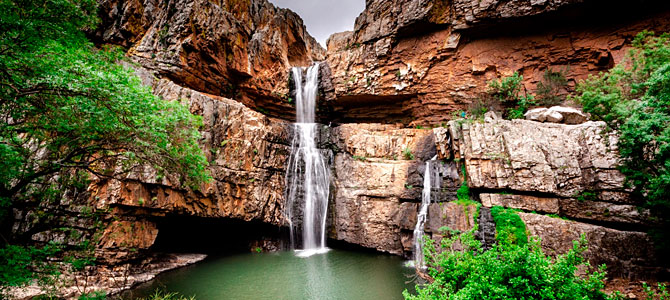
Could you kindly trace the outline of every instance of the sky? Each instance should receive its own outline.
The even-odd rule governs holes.
[[[288,8],[300,15],[303,20],[308,32],[323,46],[326,47],[326,40],[331,34],[349,30],[353,30],[355,19],[365,9],[365,0],[268,0],[276,6],[284,8]]]

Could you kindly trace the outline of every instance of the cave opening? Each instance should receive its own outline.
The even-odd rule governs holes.
[[[288,249],[289,245],[288,232],[286,228],[281,227],[256,221],[248,221],[226,218],[209,218],[190,216],[166,216],[154,220],[159,230],[154,245],[149,249],[154,252],[171,253],[201,253],[211,255],[225,255],[255,251],[272,251]]]

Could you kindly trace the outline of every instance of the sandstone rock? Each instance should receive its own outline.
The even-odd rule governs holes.
[[[426,227],[426,231],[441,234],[440,228],[447,227],[452,230],[457,230],[463,232],[472,229],[475,224],[474,216],[475,216],[477,208],[475,205],[462,205],[455,202],[447,202],[443,203],[433,203],[429,205],[428,216]]]
[[[303,66],[324,58],[325,50],[308,33],[299,16],[287,9],[276,8],[266,0],[254,0],[220,3],[202,0],[157,1],[149,0],[136,1],[116,0],[102,1],[100,12],[102,23],[94,34],[102,43],[114,43],[130,48],[129,56],[144,67],[152,69],[185,87],[220,96],[232,97],[251,107],[260,107],[274,115],[290,119],[294,110],[286,100],[288,71],[291,66]]]
[[[563,115],[560,112],[550,109],[543,113],[545,121],[552,123],[562,123],[563,119],[564,119]]]
[[[165,79],[153,80],[154,93],[170,101],[180,99],[187,103],[192,113],[202,116],[204,125],[201,131],[202,137],[201,146],[210,164],[209,170],[213,178],[212,182],[201,188],[199,192],[187,191],[172,183],[169,176],[159,179],[153,170],[146,168],[144,172],[132,173],[123,181],[114,180],[97,182],[90,190],[98,208],[103,209],[110,206],[125,208],[142,208],[155,213],[175,213],[206,217],[227,217],[248,220],[259,220],[267,223],[281,225],[284,221],[282,214],[284,195],[284,165],[290,154],[290,141],[292,126],[286,121],[270,118],[248,108],[236,101],[206,94],[178,86],[173,82]]]
[[[575,82],[609,68],[624,56],[633,37],[643,29],[652,29],[658,32],[670,31],[669,13],[666,5],[658,9],[648,9],[634,17],[630,12],[631,7],[618,6],[610,9],[623,18],[611,18],[597,29],[585,22],[573,22],[569,31],[549,24],[561,24],[567,19],[576,19],[575,12],[588,16],[603,12],[593,0],[513,1],[465,1],[394,0],[390,1],[367,1],[366,9],[357,19],[354,32],[333,36],[326,59],[332,71],[336,100],[328,102],[332,112],[329,117],[338,120],[374,119],[381,123],[387,120],[411,125],[440,124],[451,119],[452,113],[467,109],[469,103],[477,100],[486,89],[488,81],[519,72],[524,76],[523,88],[533,95],[546,69],[570,67],[566,74],[569,83],[566,89],[572,92]],[[366,102],[363,112],[358,109],[362,102]]]
[[[540,237],[542,248],[549,253],[562,254],[572,248],[572,241],[579,239],[581,234],[585,235],[589,243],[586,258],[595,266],[605,263],[607,267],[608,276],[633,278],[648,277],[669,271],[665,268],[659,266],[658,256],[653,245],[651,238],[645,233],[641,232],[617,230],[600,226],[570,221],[536,214],[518,213],[531,235]]]
[[[501,119],[501,117],[494,111],[489,111],[484,114],[484,122],[488,123],[493,122],[494,122]]]
[[[568,217],[572,219],[595,221],[606,224],[618,224],[630,227],[637,225],[653,225],[654,223],[651,218],[650,210],[638,206],[622,204],[614,204],[609,202],[595,201],[582,201],[575,199],[559,199],[560,215]]]
[[[601,135],[604,123],[590,122],[578,125],[570,125],[543,123],[524,120],[500,121],[490,123],[462,123],[450,122],[452,142],[456,157],[464,160],[470,188],[495,189],[549,194],[561,197],[573,197],[583,191],[614,192],[621,196],[618,202],[627,202],[625,195],[628,190],[624,186],[625,177],[617,170],[618,160],[615,134]]]
[[[491,194],[483,193],[479,195],[482,205],[486,207],[500,206],[518,209],[522,209],[528,211],[535,211],[558,215],[560,207],[558,198],[548,198],[523,195],[499,194]]]
[[[576,124],[580,124],[586,122],[588,119],[586,115],[582,112],[574,108],[557,106],[554,106],[548,109],[546,108],[538,108],[530,110],[524,114],[526,120],[530,120],[542,122],[546,121],[553,123]]]
[[[436,127],[438,128],[433,128],[433,133],[435,137],[435,142],[437,150],[437,154],[439,159],[452,159],[451,138],[450,133],[448,128],[440,127]]]

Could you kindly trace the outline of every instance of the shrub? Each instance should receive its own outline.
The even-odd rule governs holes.
[[[508,107],[505,116],[508,119],[516,119],[523,118],[525,113],[531,105],[535,105],[534,99],[532,95],[527,95],[523,89],[522,80],[523,82],[523,76],[516,72],[512,76],[504,77],[499,81],[495,80],[489,82],[489,88],[488,93],[495,98]]]
[[[550,106],[557,105],[565,100],[565,97],[560,94],[564,90],[568,83],[565,75],[568,69],[556,71],[554,71],[548,68],[544,73],[542,81],[538,83],[536,93],[537,102],[541,105]]]
[[[417,300],[426,299],[593,299],[610,299],[601,290],[604,286],[605,271],[603,266],[597,269],[592,268],[582,255],[587,250],[585,237],[575,241],[570,251],[553,259],[546,256],[541,250],[539,240],[531,239],[526,245],[517,245],[510,243],[498,243],[487,251],[483,250],[479,241],[474,238],[473,230],[463,234],[443,239],[441,244],[442,252],[436,252],[432,241],[425,247],[430,276],[435,280],[431,283],[417,286],[417,295],[411,295],[406,289],[403,293],[405,299]],[[587,271],[582,277],[574,275],[578,269]],[[463,251],[453,251],[462,247]]]
[[[496,240],[500,243],[508,243],[518,245],[524,245],[528,243],[525,224],[514,210],[505,208],[498,206],[496,206],[491,209],[491,214],[496,225]]]
[[[405,160],[413,160],[415,157],[410,148],[408,147],[407,147],[403,150],[402,154]]]
[[[670,34],[666,33],[659,36],[645,31],[637,35],[633,42],[634,47],[622,62],[609,71],[589,78],[578,85],[576,100],[582,104],[585,112],[590,113],[593,119],[605,121],[609,130],[617,130],[620,136],[617,144],[621,158],[621,172],[626,175],[628,185],[634,188],[634,197],[646,199],[646,205],[658,218],[665,219],[670,215]],[[667,220],[663,222],[663,228],[653,232],[657,238],[657,245],[666,248],[670,247],[667,236],[670,225]]]

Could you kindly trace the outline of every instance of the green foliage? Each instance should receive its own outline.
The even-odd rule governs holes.
[[[593,191],[583,191],[581,192],[576,194],[576,199],[581,202],[586,201],[596,201],[597,199],[597,193]]]
[[[470,192],[469,188],[467,184],[466,172],[465,165],[463,165],[462,168],[462,173],[463,181],[461,185],[457,191],[457,199],[460,201],[466,201],[464,202],[470,201]]]
[[[523,92],[523,84],[522,86],[523,76],[516,72],[511,76],[502,78],[500,81],[496,80],[489,82],[489,94],[497,99],[502,103],[510,107],[507,110],[505,117],[508,119],[516,119],[523,118],[525,113],[531,105],[536,105],[532,95],[528,95]]]
[[[662,283],[658,283],[657,290],[652,289],[646,282],[643,282],[643,287],[647,296],[646,300],[670,300],[670,294],[667,289],[666,285]]]
[[[415,156],[414,155],[409,147],[406,147],[402,152],[403,158],[406,160],[414,160]]]
[[[91,180],[90,175],[100,178],[119,178],[143,165],[153,167],[161,178],[167,174],[187,187],[196,188],[210,179],[206,170],[207,162],[198,145],[200,118],[192,115],[186,107],[177,101],[166,101],[153,95],[148,87],[143,86],[133,70],[118,64],[125,59],[122,49],[110,47],[98,49],[85,37],[83,30],[93,30],[97,22],[97,0],[0,0],[0,117],[0,218],[16,203],[36,202],[34,207],[61,199],[65,190],[85,190]],[[0,287],[16,286],[28,283],[35,278],[40,281],[51,280],[58,273],[47,258],[61,252],[55,245],[48,245],[41,248],[12,245],[3,237],[0,252]],[[64,264],[74,270],[81,270],[93,263],[94,241],[85,241],[64,258]],[[38,209],[35,213],[38,217],[46,214]]]
[[[494,206],[491,210],[491,214],[496,225],[496,240],[500,243],[508,243],[516,245],[526,245],[528,242],[528,238],[526,232],[526,228],[525,224],[518,215],[516,211],[498,206]]]
[[[196,300],[195,296],[188,297],[175,293],[164,292],[159,290],[156,290],[151,296],[143,298],[138,299],[141,300]]]
[[[554,71],[548,68],[544,73],[542,81],[538,82],[536,93],[538,103],[542,105],[549,106],[557,105],[564,101],[565,97],[561,95],[562,90],[564,90],[568,83],[565,75],[568,71],[567,68],[564,70]]]
[[[500,81],[494,80],[489,82],[489,93],[496,97],[499,101],[504,102],[516,102],[520,97],[522,86],[523,76],[516,72],[511,76],[507,77],[503,77]]]
[[[360,156],[354,155],[351,157],[355,160],[358,160],[363,162],[367,161],[367,158],[364,156]]]
[[[417,287],[417,295],[411,295],[406,289],[403,294],[406,299],[414,300],[429,299],[596,299],[611,299],[600,290],[604,287],[604,265],[595,271],[583,257],[586,247],[586,241],[584,237],[574,243],[572,250],[552,260],[542,252],[539,241],[534,239],[523,245],[517,245],[510,243],[498,243],[487,251],[483,250],[479,241],[474,237],[473,230],[441,241],[441,252],[436,251],[435,244],[430,241],[426,246],[429,269],[429,275],[435,279],[432,283]],[[574,275],[578,269],[587,271],[582,277]]]
[[[79,296],[78,299],[79,300],[103,300],[107,299],[107,296],[105,292],[103,291],[94,291],[96,292],[85,293]]]
[[[96,1],[37,0],[15,1],[4,0],[0,4],[0,71],[0,112],[5,120],[0,123],[0,196],[11,199],[34,197],[37,193],[46,191],[52,178],[67,179],[82,170],[104,178],[127,173],[140,164],[150,164],[162,174],[174,174],[186,185],[194,187],[209,179],[206,170],[207,163],[197,143],[200,136],[196,128],[201,124],[200,118],[193,116],[181,103],[165,101],[153,95],[129,69],[117,63],[123,59],[123,52],[114,48],[95,49],[80,30],[92,28],[96,22]]]
[[[26,247],[14,245],[8,245],[0,249],[0,293],[5,288],[15,286],[21,286],[37,279],[41,285],[48,285],[52,284],[56,276],[60,274],[55,265],[48,263],[47,258],[56,255],[61,251],[61,247],[53,242],[43,247]]]
[[[608,125],[608,130],[617,130],[620,135],[617,147],[622,158],[621,172],[627,176],[627,184],[634,188],[635,195],[646,199],[647,206],[659,217],[667,219],[670,214],[670,34],[666,33],[658,36],[647,31],[639,33],[633,42],[634,47],[624,61],[605,73],[590,77],[578,85],[576,99],[583,105],[584,111],[590,113],[593,119],[605,121]],[[659,230],[667,237],[668,228]],[[668,239],[660,239],[660,244],[667,243]],[[670,226],[665,222],[666,227]]]

